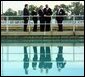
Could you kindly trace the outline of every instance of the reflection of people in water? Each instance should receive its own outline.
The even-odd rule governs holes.
[[[27,70],[29,66],[29,60],[27,51],[27,47],[24,47],[24,60],[23,58],[24,64],[25,74],[28,74],[28,70]]]
[[[51,67],[52,69],[51,57],[50,52],[50,48],[48,47],[46,47],[46,52],[44,48],[45,47],[40,47],[40,58],[39,67],[41,70],[42,73],[43,69],[46,69],[46,73],[48,73],[48,71]]]
[[[33,46],[34,54],[32,65],[33,69],[36,70],[37,60],[38,56],[37,55],[37,49],[38,48],[34,47]]]
[[[45,60],[45,64],[44,68],[46,69],[46,73],[48,73],[48,70],[52,68],[51,57],[50,51],[50,47],[46,47],[46,55]]]
[[[41,69],[41,73],[43,71],[44,67],[45,54],[45,52],[44,47],[40,47],[40,57],[39,61],[40,59],[39,64],[39,68]]]
[[[59,49],[58,54],[56,59],[58,71],[59,71],[63,68],[65,67],[66,62],[63,57],[63,47],[61,46],[59,46]]]

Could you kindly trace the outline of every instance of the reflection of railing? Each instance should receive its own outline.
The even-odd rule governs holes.
[[[84,15],[70,15],[68,16],[68,15],[62,15],[62,16],[57,15],[57,16],[51,16],[51,19],[52,21],[51,21],[51,31],[52,31],[52,27],[53,27],[53,25],[56,25],[57,23],[52,19],[52,17],[67,17],[68,20],[65,20],[63,21],[63,24],[68,25],[68,24],[71,24],[73,26],[73,32],[75,32],[75,28],[78,24],[83,24],[84,25]],[[17,24],[17,25],[23,25],[23,16],[1,16],[2,19],[1,21],[1,25],[6,25],[6,31],[8,32],[9,29],[9,25],[16,25]],[[32,17],[36,17],[36,16],[32,16],[30,15],[30,16],[24,16],[24,17],[29,17],[28,25],[32,25],[33,21],[31,20]],[[40,25],[39,21],[38,23],[35,24]],[[29,26],[29,32],[30,32],[30,26]],[[71,18],[71,20],[68,19]],[[81,20],[78,20],[78,19],[81,19]],[[38,15],[37,17],[39,17]],[[15,18],[14,20],[13,18]],[[20,17],[21,19],[19,19]],[[43,22],[42,24],[44,24]],[[50,24],[50,23],[47,23]],[[15,20],[15,19],[17,19]],[[67,23],[67,22],[69,22]],[[48,16],[49,17],[49,16]],[[11,18],[12,18],[12,19]]]
[[[17,53],[15,52],[13,53],[13,52],[10,52],[10,49],[9,48],[10,48],[10,46],[5,47],[5,48],[7,48],[5,49],[6,51],[5,52],[3,48],[4,48],[4,46],[1,47],[2,48],[2,53],[1,54],[2,55],[2,58],[6,57],[6,59],[2,59],[2,62],[22,62],[23,60],[22,60],[22,57],[24,55],[24,53],[17,52]],[[64,56],[64,58],[67,62],[84,62],[84,59],[83,56],[84,56],[84,53],[82,51],[81,52],[78,52],[76,51],[76,46],[74,46],[72,47],[72,52],[63,52],[62,55]],[[51,56],[51,62],[56,62],[56,59],[54,55],[56,55],[57,56],[58,52],[53,52],[53,51],[50,51],[51,54],[50,55]],[[31,49],[30,49],[31,47],[30,46],[28,51],[30,52],[28,54],[29,55],[29,60],[30,60],[30,62],[32,62],[32,57],[33,57],[34,53],[31,52]],[[21,57],[21,59],[20,58],[18,59],[16,58],[16,61],[15,58],[11,59],[11,55],[22,55],[20,56]],[[38,56],[40,55],[40,52],[37,53]],[[43,53],[41,53],[41,55],[43,55]],[[17,47],[15,47],[15,50]],[[52,49],[52,47],[50,49]],[[60,55],[61,53],[59,53]],[[52,56],[54,56],[53,58]],[[79,58],[81,56],[81,58]],[[39,60],[37,62],[39,62]],[[67,49],[68,49],[68,46]],[[49,55],[49,52],[48,55]],[[16,56],[19,57],[19,56]],[[69,57],[69,56],[71,56]],[[83,47],[82,47],[83,48]],[[7,50],[6,49],[7,49]],[[78,57],[79,56],[79,57]],[[67,57],[68,57],[68,58]],[[71,57],[71,58],[70,58]],[[55,58],[55,59],[54,58]],[[78,58],[78,59],[77,58]],[[82,59],[81,58],[82,58]],[[47,61],[48,62],[48,61]]]

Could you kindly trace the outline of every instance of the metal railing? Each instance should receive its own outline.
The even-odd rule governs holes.
[[[9,25],[12,24],[16,25],[17,24],[19,23],[15,23],[18,22],[19,20],[20,24],[19,22],[20,25],[24,25],[23,21],[23,17],[29,17],[28,24],[29,25],[31,25],[33,23],[31,19],[33,17],[37,17],[39,18],[38,14],[37,16],[36,15],[32,16],[31,15],[27,16],[2,16],[0,17],[4,19],[1,20],[1,24],[2,26],[4,22],[6,25],[6,30],[8,33],[9,29]],[[63,23],[67,25],[70,24],[73,26],[73,32],[75,32],[75,27],[79,24],[83,24],[84,27],[84,15],[60,15],[62,16],[58,15],[56,16],[55,14],[54,16],[52,14],[51,16],[47,16],[47,17],[51,17],[51,21],[53,16],[54,18],[55,16],[55,18],[58,17],[65,17],[63,18],[67,17],[68,21],[67,19],[67,22],[70,21],[72,22],[70,23],[65,23],[65,22]],[[57,25],[57,22],[54,23],[50,22],[52,23],[48,23],[46,24],[51,24],[51,32],[52,30],[52,26],[53,28],[52,24],[53,26],[54,24]],[[12,19],[9,18],[15,18],[16,17],[21,17],[21,20],[17,19],[16,20]],[[76,18],[80,18],[82,20],[77,20]],[[39,21],[38,23],[36,23],[34,24],[40,25]],[[30,26],[28,26],[29,28],[29,33],[30,31]],[[71,19],[72,20],[69,20],[69,16]],[[46,23],[41,23],[44,24]],[[64,21],[66,21],[65,19]],[[11,22],[12,23],[10,23],[10,22]],[[14,22],[14,23],[13,23],[13,22]]]
[[[79,53],[78,52],[75,52],[75,50],[76,48],[75,48],[75,45],[73,45],[72,52],[69,53],[69,52],[64,52],[64,51],[62,51],[63,53],[58,53],[58,52],[55,52],[55,49],[54,52],[50,51],[51,54],[47,53],[46,54],[50,56],[56,55],[57,56],[57,53],[59,55],[62,54],[62,55],[68,55],[64,57],[64,58],[66,59],[67,62],[83,62],[84,60],[83,60],[83,57],[82,57],[82,60],[77,60],[77,58],[79,59],[78,57],[76,57],[76,55],[84,56],[84,51]],[[21,61],[22,62],[23,60],[18,60],[17,58],[16,60],[11,60],[9,59],[9,56],[11,56],[11,55],[16,55],[17,54],[17,55],[24,55],[24,53],[22,53],[22,52],[20,53],[20,52],[15,53],[15,52],[12,52],[12,50],[10,50],[10,48],[9,48],[10,46],[7,46],[5,47],[6,48],[6,51],[4,51],[4,46],[1,46],[1,49],[3,49],[1,50],[3,52],[1,54],[3,59],[4,57],[4,55],[7,56],[6,60],[4,60],[2,59],[3,62],[7,61],[6,62],[10,62],[13,61],[13,62],[20,62]],[[29,47],[29,53],[27,53],[29,55],[29,61],[31,62],[32,60],[31,60],[32,58],[31,58],[35,54],[31,51],[32,47],[28,46],[27,47]],[[52,62],[56,62],[56,60],[53,60],[53,57],[51,57],[51,60]],[[40,53],[40,52],[36,53],[39,56],[40,54],[43,55],[43,53]],[[49,47],[50,50],[52,50],[53,49],[53,46]],[[68,58],[65,58],[65,57],[67,57],[67,56],[69,57],[69,56],[71,56],[70,60]],[[45,48],[45,46],[42,46],[43,48]],[[22,48],[26,46],[23,46]],[[15,47],[15,49],[18,47]],[[64,48],[64,46],[62,46]],[[39,60],[37,62],[39,62]],[[37,49],[37,46],[36,46]],[[56,46],[57,47],[57,46]],[[57,50],[58,51],[58,50]],[[11,51],[11,52],[10,51]],[[24,51],[23,51],[24,52]]]

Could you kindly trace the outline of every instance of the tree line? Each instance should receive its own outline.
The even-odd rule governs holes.
[[[61,8],[62,6],[65,11],[67,16],[68,15],[84,15],[84,5],[81,4],[83,3],[77,2],[72,2],[70,5],[60,4]],[[18,16],[16,11],[10,11],[13,9],[9,8],[4,14],[3,12],[3,15],[8,16]],[[32,10],[33,11],[35,9],[37,9],[38,12],[39,7],[33,5],[29,5],[29,10],[30,14]],[[53,14],[54,15],[55,15],[56,7],[59,5],[55,5],[54,8],[53,10],[52,8]],[[20,17],[13,17],[15,18],[11,17],[8,19],[23,19]],[[81,19],[81,17],[77,17],[77,19]],[[72,19],[71,17],[70,19]]]

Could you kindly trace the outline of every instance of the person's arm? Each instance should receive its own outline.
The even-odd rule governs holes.
[[[52,11],[49,7],[48,16],[50,16],[51,18],[52,12]]]
[[[38,12],[39,16],[42,16],[42,14],[40,10]]]
[[[33,11],[32,10],[31,15],[33,15]]]
[[[32,21],[34,17],[32,16],[34,16],[34,12],[32,10],[31,14],[32,18]]]
[[[27,15],[29,15],[29,10],[27,10]]]
[[[23,12],[23,18],[25,18],[26,19],[25,15],[26,17],[26,9],[24,7]]]
[[[43,13],[44,11],[44,15],[46,15],[46,9],[44,7]]]
[[[63,9],[62,12],[63,10],[63,15],[66,15],[65,11]]]
[[[43,11],[44,13],[44,17],[46,17],[46,9],[45,7]]]
[[[29,20],[29,10],[27,8],[27,14]]]
[[[52,15],[52,10],[50,8],[50,15]]]
[[[25,7],[24,11],[24,15],[28,15],[28,11]]]

